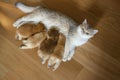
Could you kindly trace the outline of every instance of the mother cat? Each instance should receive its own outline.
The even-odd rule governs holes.
[[[57,29],[66,36],[65,50],[64,53],[63,57],[63,61],[71,60],[71,59],[73,56],[75,49],[75,47],[83,45],[85,43],[91,38],[99,31],[97,30],[96,30],[89,26],[86,19],[84,20],[82,24],[79,25],[73,20],[69,17],[59,12],[54,11],[40,6],[33,7],[27,6],[19,2],[16,5],[17,9],[18,8],[22,11],[26,13],[30,13],[28,15],[24,16],[16,21],[13,25],[13,26],[18,28],[22,25],[26,23],[31,23],[29,22],[37,23],[41,22],[45,25],[47,29],[49,29],[53,26],[56,26]]]

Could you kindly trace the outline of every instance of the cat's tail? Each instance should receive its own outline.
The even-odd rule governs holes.
[[[38,8],[40,7],[38,6],[34,7],[28,6],[20,2],[18,2],[14,5],[18,8],[23,12],[26,13],[28,13],[32,12]]]

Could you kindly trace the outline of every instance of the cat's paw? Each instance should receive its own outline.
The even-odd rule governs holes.
[[[18,28],[19,26],[18,22],[14,22],[16,23],[13,23],[13,27],[14,27]]]
[[[19,19],[15,22],[13,23],[13,27],[18,28],[23,24],[25,23],[22,17],[21,19]]]
[[[69,54],[67,54],[63,53],[65,54],[62,59],[63,62],[66,62],[68,59]]]
[[[65,62],[67,61],[67,58],[63,58],[62,61]]]
[[[72,58],[73,57],[68,57],[67,59],[69,62]]]
[[[69,54],[67,58],[68,62],[69,61],[72,59],[73,55],[74,54]]]
[[[68,56],[62,59],[63,62],[69,61],[73,58],[70,56]]]

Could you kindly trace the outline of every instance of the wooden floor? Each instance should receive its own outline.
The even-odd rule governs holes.
[[[86,44],[82,46],[77,48],[74,57],[71,61],[64,63],[60,65],[59,69],[54,72],[53,72],[49,69],[47,69],[46,65],[42,65],[38,56],[37,55],[36,50],[38,49],[28,50],[22,50],[18,49],[19,42],[14,40],[14,32],[8,31],[4,29],[4,28],[0,26],[0,80],[120,80],[120,0],[22,0],[0,0],[0,12],[5,12],[10,15],[13,14],[15,15],[10,17],[12,18],[11,19],[15,17],[17,15],[22,15],[22,13],[16,14],[17,13],[12,13],[12,10],[8,10],[2,7],[3,4],[7,7],[9,8],[8,4],[12,6],[14,6],[15,2],[20,1],[21,1],[29,5],[37,5],[42,3],[43,4],[52,9],[60,11],[70,16],[78,22],[81,23],[85,17],[86,18],[87,18],[89,23],[94,27],[98,29],[99,29],[99,33],[87,43]],[[0,16],[0,20],[4,20],[1,18]],[[10,22],[5,21],[8,23]]]

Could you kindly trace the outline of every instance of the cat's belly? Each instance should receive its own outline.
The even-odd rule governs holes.
[[[78,40],[76,46],[80,46],[86,43],[88,41],[83,41],[79,40],[79,42]]]
[[[65,34],[63,35],[68,35],[69,29],[69,25],[68,25],[55,21],[50,20],[52,21],[49,20],[44,20],[46,21],[42,21],[42,22],[48,30],[53,27],[57,28],[60,32],[61,33]]]
[[[80,38],[81,37],[71,37],[71,39],[70,39],[72,44],[76,46],[80,46],[86,43],[88,40]]]

